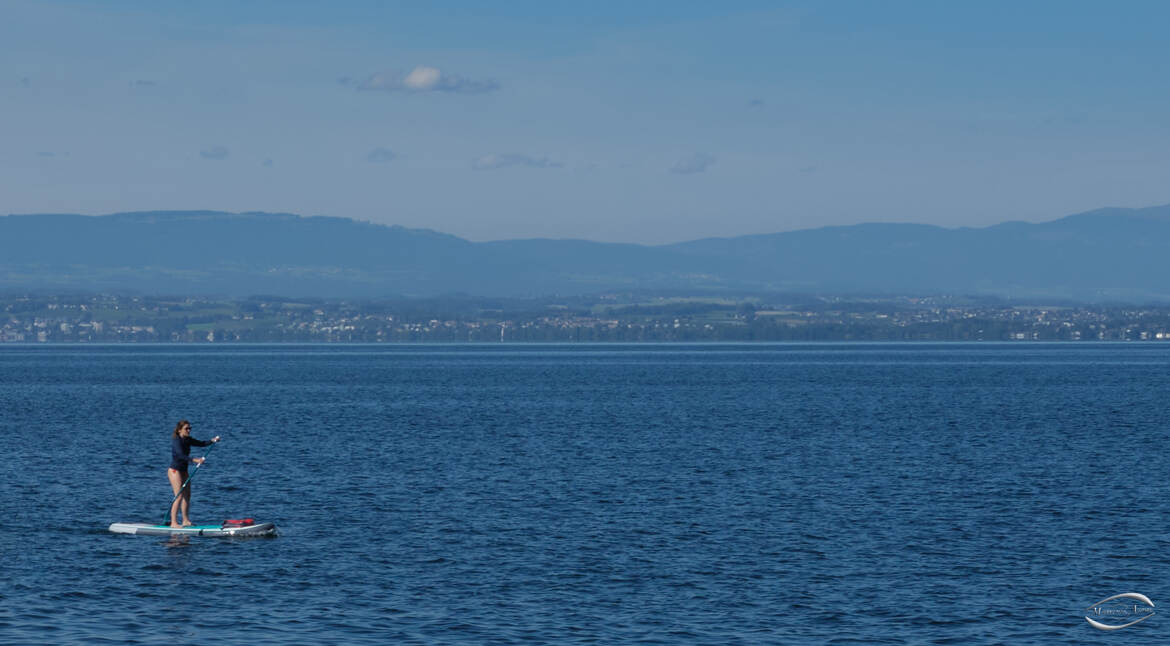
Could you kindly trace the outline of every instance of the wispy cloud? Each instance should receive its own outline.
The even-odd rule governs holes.
[[[670,173],[679,174],[692,174],[704,172],[716,163],[716,157],[707,153],[696,153],[678,160],[668,169]]]
[[[437,68],[426,66],[418,66],[406,74],[387,72],[372,75],[356,85],[359,91],[374,91],[416,93],[433,93],[481,94],[496,91],[500,86],[495,80],[475,80],[444,72]],[[340,82],[349,85],[349,77],[344,77]]]
[[[227,147],[221,146],[214,146],[208,149],[202,150],[199,153],[200,157],[211,160],[222,160],[227,159],[230,153]]]
[[[552,160],[546,157],[535,157],[519,153],[505,153],[501,154],[490,154],[475,159],[472,163],[472,168],[476,170],[493,170],[516,166],[538,168],[560,168],[565,165],[561,162]]]
[[[391,150],[383,147],[379,147],[370,151],[366,156],[366,161],[373,163],[383,163],[391,161],[397,158],[397,154]]]

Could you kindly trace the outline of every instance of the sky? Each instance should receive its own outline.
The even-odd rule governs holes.
[[[84,213],[205,209],[325,215],[435,230],[476,241],[542,237],[652,244],[870,222],[904,222],[981,227],[1009,220],[1044,221],[1104,206],[1138,207],[1170,203],[1170,83],[1170,3],[1047,1],[610,2],[513,1],[487,2],[123,1],[84,2],[0,0],[0,213]]]

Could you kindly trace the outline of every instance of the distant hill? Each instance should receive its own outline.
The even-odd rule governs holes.
[[[1083,300],[1170,301],[1170,205],[1140,209],[1101,209],[1039,224],[1011,222],[984,228],[947,228],[914,224],[865,224],[730,238],[714,238],[661,246],[536,239],[476,243],[428,230],[370,224],[338,217],[303,217],[291,214],[196,211],[142,212],[95,216],[56,214],[0,216],[0,289],[100,290],[176,294],[323,296],[346,297],[421,296],[449,293],[497,296],[563,295],[634,289],[872,294],[952,293]]]

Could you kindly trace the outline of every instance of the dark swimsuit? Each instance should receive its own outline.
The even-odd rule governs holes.
[[[188,468],[193,458],[189,457],[190,447],[195,446],[201,447],[210,445],[211,441],[201,441],[189,436],[185,437],[178,435],[172,435],[172,461],[169,468],[177,470],[181,476],[186,477]]]

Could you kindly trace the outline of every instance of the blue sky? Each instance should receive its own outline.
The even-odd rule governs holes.
[[[442,231],[474,240],[551,237],[654,243],[876,221],[982,227],[1007,220],[1041,221],[1103,206],[1170,204],[1170,40],[1161,32],[1170,21],[1170,4],[1159,2],[515,2],[35,2],[0,0],[0,212],[108,212],[153,209],[261,210],[330,215]]]

